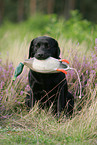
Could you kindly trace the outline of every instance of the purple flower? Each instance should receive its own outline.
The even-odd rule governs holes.
[[[95,44],[97,45],[97,37],[95,40]]]
[[[22,90],[20,93],[21,97],[22,96],[24,92]]]
[[[0,96],[0,102],[2,100],[3,96]]]
[[[10,70],[13,66],[11,62],[9,65],[9,68]]]
[[[2,71],[2,67],[0,67],[0,73]]]
[[[2,90],[3,88],[5,83],[2,81],[1,82],[0,86],[1,88]]]
[[[88,74],[88,70],[86,70],[86,74]]]
[[[28,84],[25,88],[25,91],[29,91],[30,88]]]
[[[96,72],[95,71],[95,70],[91,70],[91,72],[94,76]]]

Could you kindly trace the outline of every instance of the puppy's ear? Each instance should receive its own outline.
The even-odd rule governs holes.
[[[59,59],[61,58],[59,57],[60,55],[60,49],[61,48],[57,47],[56,54],[56,58]]]
[[[33,46],[34,39],[33,39],[30,44],[29,50],[29,54],[28,59],[31,57],[34,57],[34,44]]]
[[[60,49],[57,41],[55,39],[55,46],[54,47],[56,48],[55,53],[55,58],[60,59],[59,55],[60,57]]]

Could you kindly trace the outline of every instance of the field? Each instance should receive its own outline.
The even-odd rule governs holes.
[[[5,22],[3,26],[1,26],[0,31],[0,94],[0,144],[5,145],[28,145],[33,144],[70,145],[97,145],[97,41],[95,44],[95,40],[97,37],[97,26],[85,20],[82,20],[80,15],[76,11],[72,13],[72,17],[69,21],[60,20],[54,15],[47,16],[43,15],[31,18],[24,22],[17,24],[13,24],[9,22]],[[43,110],[40,108],[38,108],[38,102],[30,112],[27,112],[25,104],[25,97],[29,89],[27,77],[28,70],[25,66],[23,73],[19,76],[15,82],[12,82],[12,79],[14,72],[15,67],[26,58],[27,58],[29,45],[31,40],[36,37],[41,35],[45,35],[53,37],[58,40],[61,51],[61,57],[66,59],[70,62],[70,66],[78,70],[82,86],[82,96],[79,100],[79,84],[78,79],[76,74],[73,70],[69,70],[66,77],[67,77],[69,87],[69,91],[73,93],[75,99],[75,103],[74,112],[72,117],[68,118],[63,113],[58,119],[56,115],[52,115],[52,107],[48,110]]]

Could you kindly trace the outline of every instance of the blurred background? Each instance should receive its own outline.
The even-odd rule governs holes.
[[[0,24],[2,24],[4,20],[9,20],[13,22],[18,22],[23,21],[29,18],[29,16],[32,16],[36,14],[36,13],[51,14],[53,13],[58,15],[59,17],[61,16],[65,19],[69,19],[70,17],[70,11],[75,9],[79,11],[82,14],[83,18],[93,22],[97,23],[97,0],[0,0]]]
[[[8,51],[10,55],[9,58],[12,58],[12,61],[14,61],[14,56],[13,54],[17,55],[16,60],[19,56],[19,59],[25,56],[25,54],[28,54],[28,50],[30,42],[33,38],[40,36],[45,35],[55,38],[59,43],[59,45],[62,49],[67,50],[73,46],[73,42],[77,46],[83,43],[86,50],[86,51],[90,49],[94,49],[95,45],[95,40],[97,37],[97,0],[0,0],[0,51],[3,57],[4,56],[5,56]],[[27,51],[22,51],[25,50]]]

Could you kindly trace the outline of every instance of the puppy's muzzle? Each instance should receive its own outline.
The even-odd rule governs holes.
[[[38,52],[38,53],[35,54],[35,58],[40,59],[38,60],[43,60],[48,58],[50,56],[48,55],[47,54]]]

